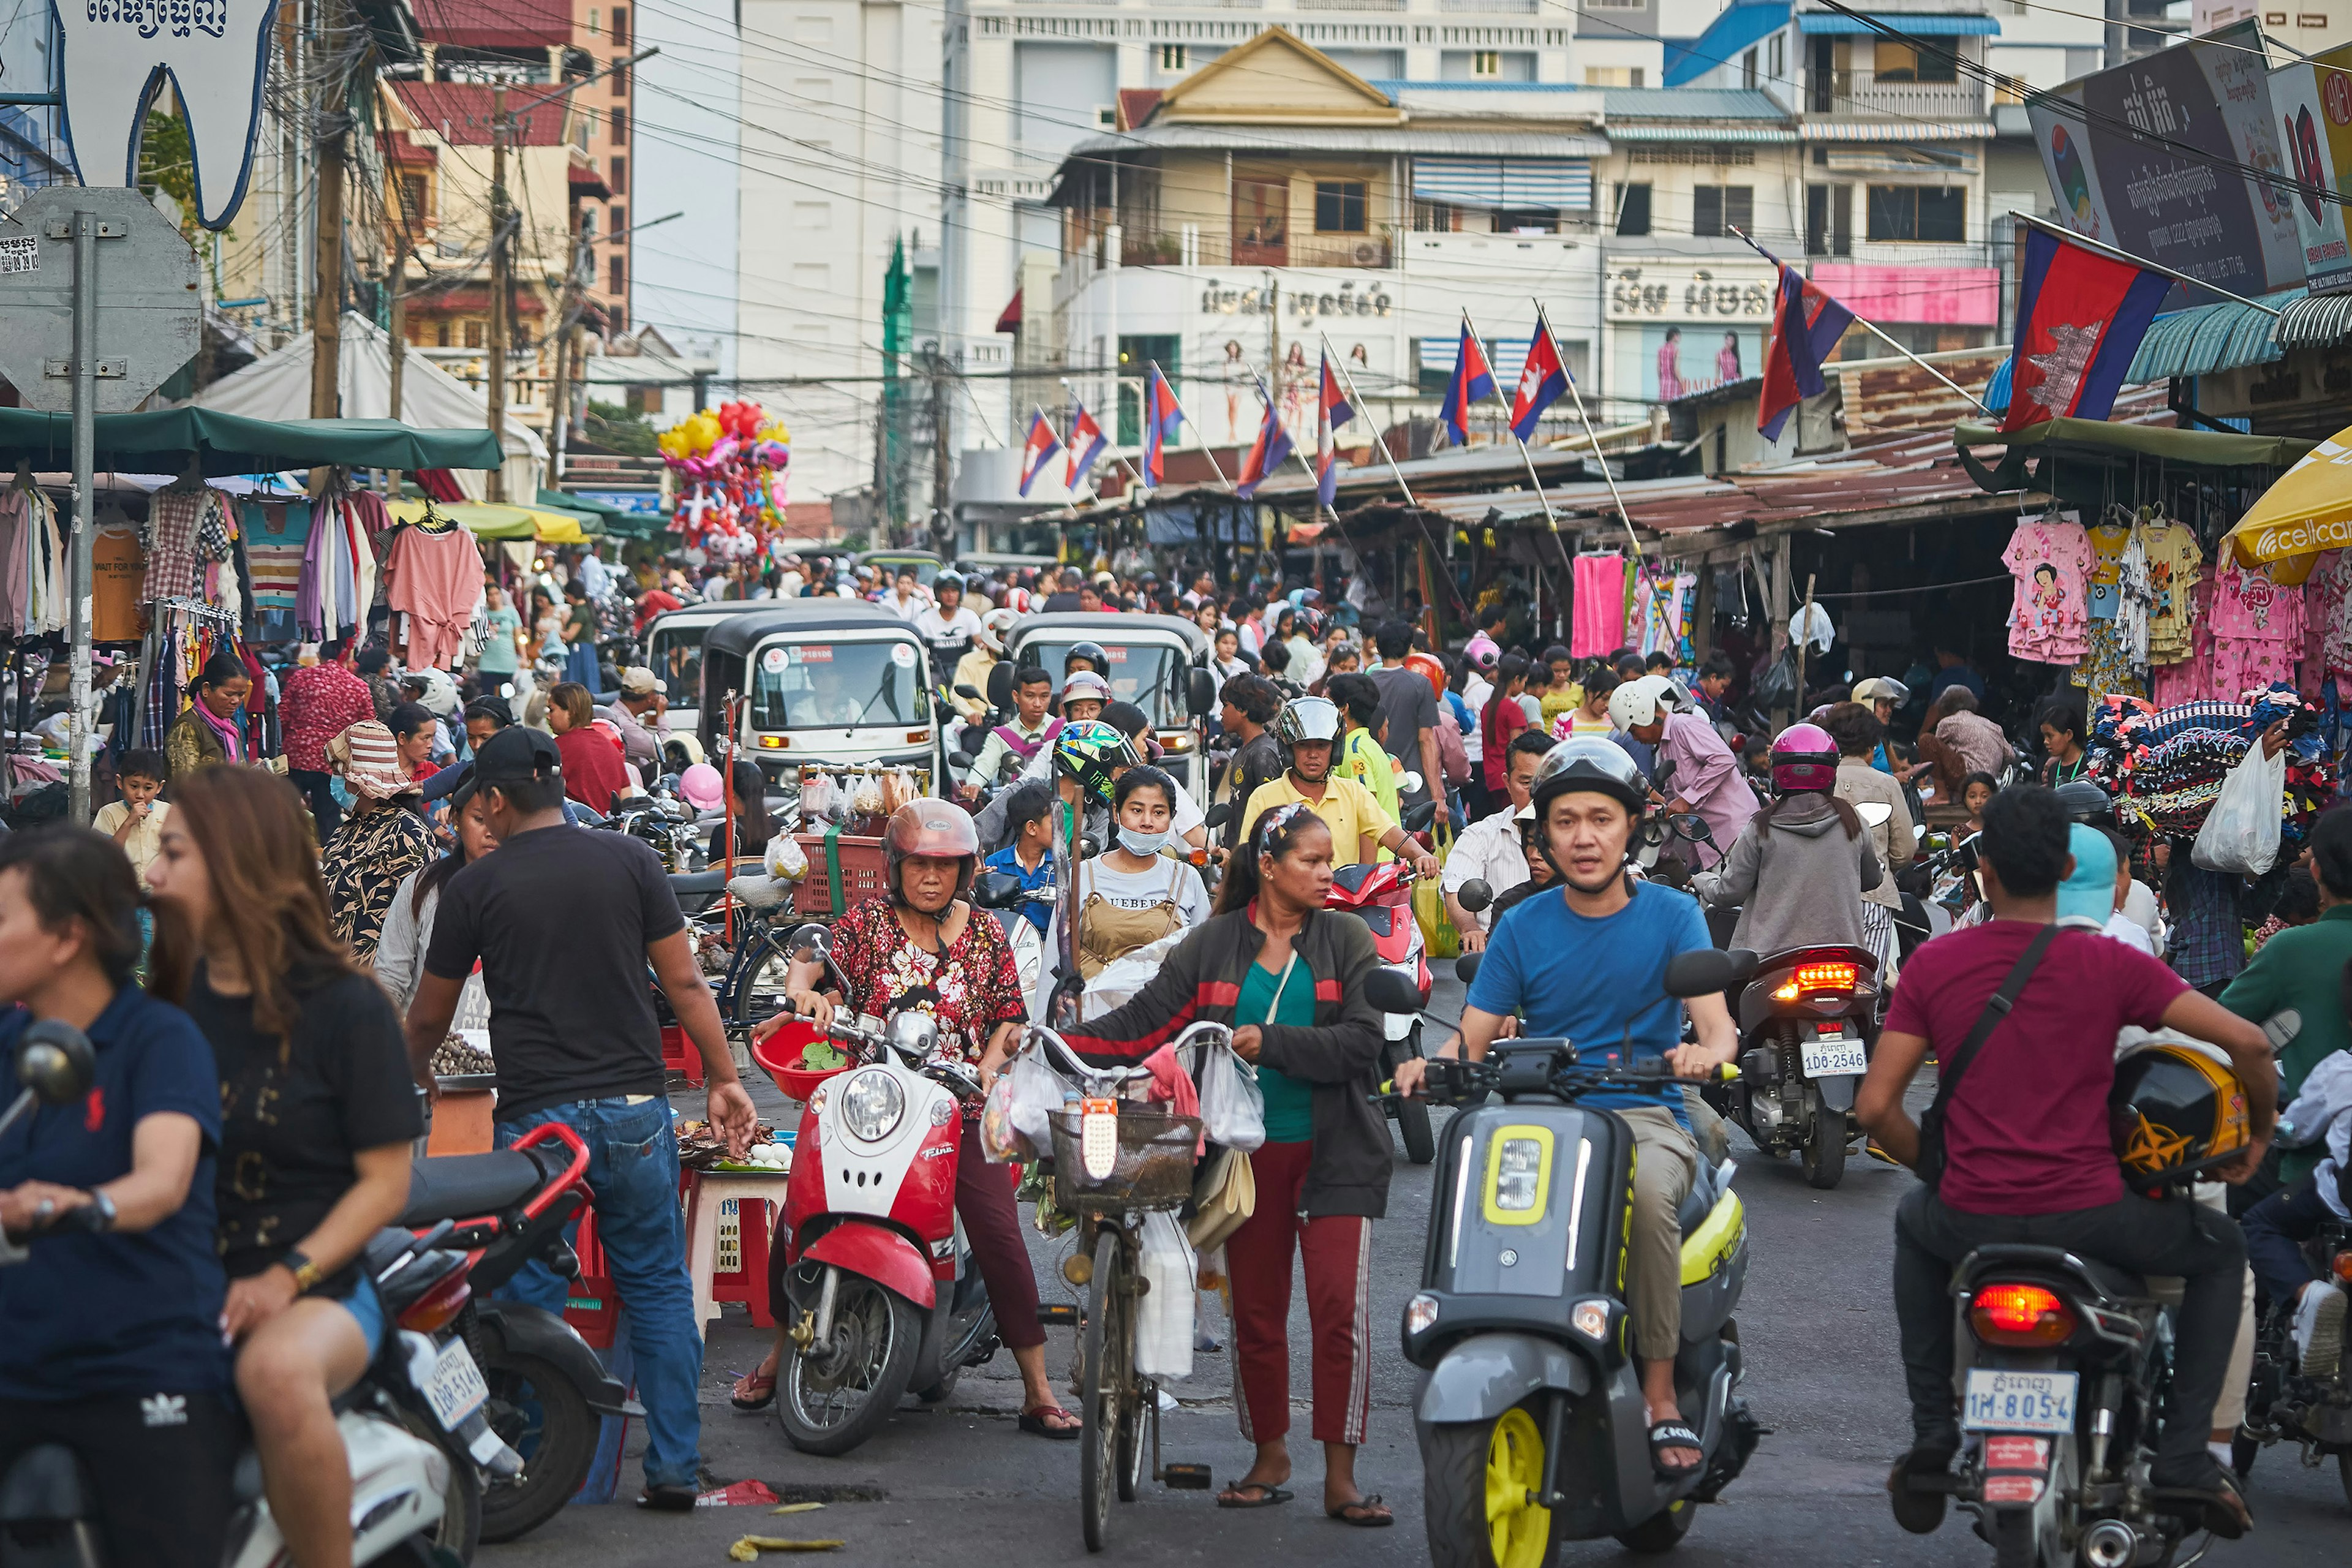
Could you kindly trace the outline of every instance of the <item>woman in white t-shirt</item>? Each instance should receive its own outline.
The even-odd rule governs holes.
[[[1055,929],[1048,934],[1047,952],[1060,952],[1059,921],[1065,910],[1075,906],[1075,951],[1081,976],[1090,982],[1109,964],[1153,942],[1203,922],[1210,914],[1210,900],[1199,873],[1189,864],[1162,855],[1160,850],[1177,842],[1172,822],[1177,788],[1166,773],[1146,765],[1129,770],[1118,780],[1113,801],[1113,843],[1101,854],[1080,864],[1067,902],[1056,906]],[[1048,974],[1041,977],[1041,991],[1052,984]]]

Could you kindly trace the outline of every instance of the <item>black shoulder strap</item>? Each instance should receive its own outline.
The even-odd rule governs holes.
[[[2002,1020],[2006,1018],[2060,929],[2054,922],[2041,929],[2024,950],[1998,991],[1990,998],[1967,1038],[1948,1060],[1939,1064],[1938,1085],[1934,1106],[1939,1115],[1948,1104],[1963,1073]]]

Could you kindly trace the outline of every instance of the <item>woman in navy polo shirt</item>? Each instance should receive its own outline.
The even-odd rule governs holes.
[[[111,1562],[207,1568],[218,1562],[231,1507],[231,1470],[239,1443],[226,1398],[230,1371],[218,1324],[226,1287],[215,1247],[214,1156],[220,1130],[217,1079],[211,1049],[186,1015],[129,984],[138,949],[138,887],[121,849],[97,832],[58,824],[0,838],[0,1001],[15,1005],[0,1020],[0,1057],[12,1060],[16,1040],[33,1021],[56,1018],[86,1031],[95,1049],[95,1086],[79,1104],[42,1109],[0,1139],[0,1227],[31,1257],[0,1271],[0,1473],[28,1446],[58,1441],[79,1452],[89,1473]],[[58,1215],[94,1205],[93,1228],[48,1229]]]

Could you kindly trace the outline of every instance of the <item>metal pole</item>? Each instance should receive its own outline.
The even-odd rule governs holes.
[[[1992,412],[1976,396],[1866,319],[1850,314],[1851,321],[1873,335],[1988,415]],[[1777,267],[1785,267],[1780,259],[1736,226],[1726,226],[1729,232],[1745,242]]]
[[[1630,516],[1599,444],[1597,433],[1590,419],[1575,378],[1568,370],[1562,356],[1562,372],[1580,422],[1591,445],[1595,461],[1601,468],[1612,497],[1633,545],[1638,565],[1642,556],[1642,545],[1632,526]],[[1547,314],[1539,300],[1532,300],[1538,310],[1539,331],[1553,342],[1556,353],[1558,341],[1551,333]]]
[[[1341,378],[1347,386],[1352,405],[1362,410],[1366,418],[1373,426],[1374,442],[1397,480],[1406,504],[1417,508],[1417,503],[1384,437],[1384,433],[1358,392],[1344,361],[1330,361],[1331,348],[1327,333],[1318,333],[1325,359],[1338,365]]]
[[[79,210],[73,217],[74,256],[72,407],[73,512],[68,621],[70,647],[69,703],[69,817],[85,825],[91,816],[91,775],[89,708],[92,661],[91,618],[93,521],[97,276],[98,216]]]
[[[505,84],[494,84],[492,127],[492,185],[490,196],[489,287],[489,340],[488,350],[487,424],[501,453],[501,466],[488,474],[488,499],[494,502],[507,502],[503,476],[503,446],[507,407],[508,339],[510,335],[507,229],[506,153],[509,126]]]

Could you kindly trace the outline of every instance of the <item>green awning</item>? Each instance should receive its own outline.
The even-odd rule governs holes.
[[[262,420],[194,405],[145,413],[100,415],[96,417],[96,468],[133,472],[176,471],[194,454],[205,476],[219,476],[324,466],[411,470],[428,468],[488,469],[503,463],[499,445],[488,429],[416,429],[389,419]],[[0,407],[0,465],[24,460],[38,470],[58,471],[72,466],[71,416]]]
[[[1962,423],[1955,428],[1955,444],[1962,448],[1995,445],[2017,448],[2076,447],[2105,455],[2137,454],[2179,463],[2216,467],[2290,467],[2314,449],[2315,443],[2291,438],[2055,417],[2009,434],[1979,423]]]
[[[561,490],[541,488],[537,493],[537,505],[576,511],[603,520],[625,519],[633,515],[624,509]]]

